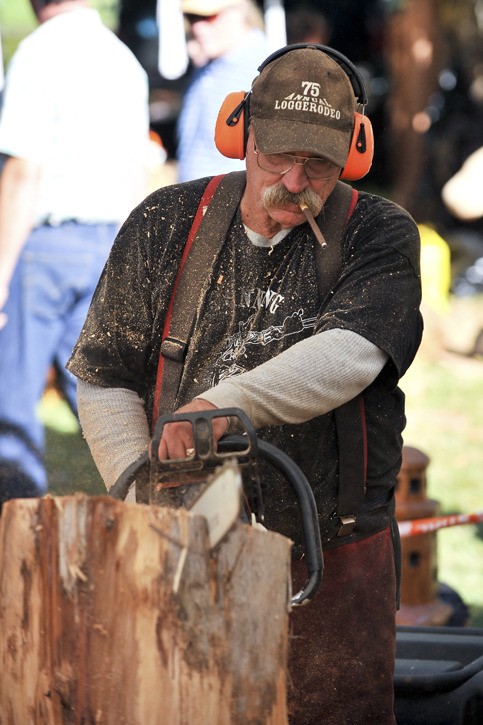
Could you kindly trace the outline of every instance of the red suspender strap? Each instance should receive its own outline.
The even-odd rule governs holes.
[[[181,261],[171,295],[166,315],[162,337],[162,342],[169,336],[175,296],[186,260],[188,256],[194,239],[204,215],[219,184],[224,175],[219,175],[212,178],[206,187],[201,199],[190,230],[184,249]],[[162,354],[159,357],[156,381],[152,421],[153,429],[158,416],[163,381],[164,363],[164,358]]]
[[[349,208],[346,220],[346,224],[352,215],[358,200],[358,192],[356,189],[352,189],[351,199]]]

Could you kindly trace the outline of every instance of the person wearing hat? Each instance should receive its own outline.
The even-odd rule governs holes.
[[[213,132],[219,107],[230,90],[250,87],[258,64],[268,52],[263,26],[263,17],[254,0],[182,0],[181,5],[187,29],[187,50],[194,67],[183,95],[177,126],[177,179],[182,182],[208,175],[243,169],[243,163],[222,156],[217,150],[213,138]]]
[[[397,528],[394,516],[394,490],[401,459],[405,399],[397,384],[413,360],[422,336],[418,227],[403,209],[378,195],[352,190],[356,198],[351,213],[333,208],[339,178],[347,169],[354,132],[357,102],[347,71],[320,46],[293,47],[264,64],[242,104],[247,112],[245,173],[238,193],[227,201],[232,216],[211,273],[207,273],[177,395],[176,410],[184,412],[235,407],[247,413],[260,438],[282,449],[302,468],[314,492],[326,565],[321,587],[310,604],[292,612],[289,669],[289,708],[292,723],[342,724],[393,723],[393,678],[398,575]],[[78,378],[79,413],[85,436],[108,489],[147,448],[157,413],[157,368],[169,301],[186,240],[209,179],[203,178],[157,190],[134,210],[119,233],[68,367]],[[294,541],[294,579],[302,572],[300,516],[290,487],[272,470],[263,471],[266,526]],[[339,267],[329,292],[320,293],[316,261],[319,234],[311,221],[323,219],[326,207],[344,215]],[[351,522],[337,515],[340,462],[351,458],[366,471],[352,476],[362,501]],[[350,400],[358,400],[365,461],[338,441],[336,412]],[[159,447],[160,459],[183,458],[194,445],[191,425],[182,421],[165,426]],[[227,433],[234,421],[220,416],[212,421],[215,441]],[[226,124],[241,116],[236,108]],[[331,250],[330,236],[322,254]]]

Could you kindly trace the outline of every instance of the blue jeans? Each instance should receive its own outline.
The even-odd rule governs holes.
[[[12,466],[31,481],[37,494],[42,495],[48,488],[47,477],[42,458],[44,447],[44,431],[37,408],[43,394],[50,367],[55,364],[59,374],[59,381],[71,408],[76,414],[76,378],[64,368],[78,338],[94,291],[117,231],[116,224],[85,224],[67,222],[57,226],[44,225],[33,230],[22,252],[11,283],[9,296],[4,311],[8,317],[7,323],[0,331],[0,466],[12,471]],[[6,482],[5,473],[0,483],[8,493],[3,499],[23,495],[21,486],[16,493],[14,477]]]

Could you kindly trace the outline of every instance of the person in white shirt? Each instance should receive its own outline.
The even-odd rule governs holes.
[[[4,160],[0,182],[0,504],[11,497],[43,495],[48,486],[42,459],[45,432],[36,412],[51,365],[56,365],[60,384],[72,409],[76,413],[76,382],[64,367],[79,333],[96,285],[119,225],[145,194],[149,139],[148,82],[146,73],[131,52],[104,24],[86,0],[31,0],[40,25],[21,42],[8,67],[0,123],[0,152]]]
[[[263,18],[253,0],[182,0],[181,6],[188,29],[188,52],[195,67],[184,94],[177,129],[177,179],[182,182],[210,175],[244,168],[243,162],[225,158],[217,151],[214,140],[214,129],[219,108],[226,95],[234,89],[241,90],[249,88],[257,72],[257,67],[267,54],[267,42],[263,29]]]

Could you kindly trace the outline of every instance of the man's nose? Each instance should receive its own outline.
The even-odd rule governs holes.
[[[283,182],[288,191],[292,193],[299,193],[310,186],[310,179],[307,177],[303,163],[295,162],[291,169],[283,175]]]

